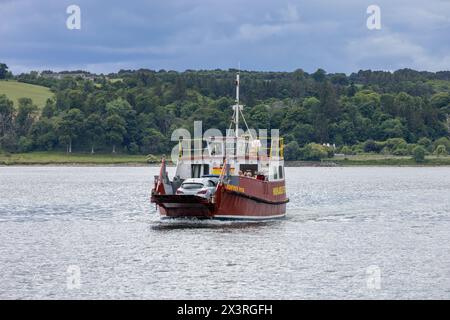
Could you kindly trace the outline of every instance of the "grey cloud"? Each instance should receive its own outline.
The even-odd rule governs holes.
[[[361,68],[384,69],[395,69],[405,67],[434,70],[450,69],[449,53],[450,15],[450,1],[389,0],[342,0],[338,1],[314,0],[271,1],[267,0],[227,1],[211,0],[121,1],[117,0],[105,1],[72,0],[52,1],[17,0],[13,1],[0,1],[0,12],[3,18],[0,22],[0,61],[6,61],[16,73],[33,69],[58,69],[81,68],[99,72],[116,71],[120,68],[134,68],[145,67],[155,69],[227,68],[235,67],[240,60],[243,68],[259,70],[293,70],[297,68],[313,71],[320,67],[330,72],[353,72]],[[82,8],[82,31],[70,31],[65,28],[65,7],[75,2]],[[382,12],[382,31],[370,31],[365,27],[367,6],[374,3],[380,5]]]

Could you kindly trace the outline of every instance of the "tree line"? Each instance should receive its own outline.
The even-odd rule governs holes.
[[[41,110],[27,97],[20,98],[16,105],[4,95],[0,96],[0,148],[7,152],[26,152],[40,150],[64,150],[68,152],[123,152],[137,154],[154,154],[169,153],[173,145],[169,138],[174,129],[182,127],[192,130],[194,121],[203,120],[203,128],[218,128],[224,132],[228,127],[232,112],[230,107],[234,102],[234,81],[236,70],[187,70],[183,72],[159,70],[121,70],[117,73],[83,76],[77,71],[72,77],[68,71],[63,78],[51,76],[52,72],[31,72],[14,76],[9,73],[6,65],[0,63],[10,79],[49,87],[54,95]],[[322,68],[310,74],[300,69],[292,72],[265,72],[241,71],[241,98],[244,105],[244,113],[250,128],[278,128],[285,139],[287,159],[304,159],[322,157],[331,153],[322,144],[334,144],[337,148],[331,151],[348,153],[373,152],[397,154],[412,154],[415,147],[421,145],[429,154],[444,148],[446,153],[450,152],[449,131],[450,99],[450,72],[420,72],[408,69],[389,72],[367,70],[347,75],[340,73],[328,74]]]

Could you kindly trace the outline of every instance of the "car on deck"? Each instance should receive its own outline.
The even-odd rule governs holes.
[[[194,195],[202,197],[207,198],[211,197],[215,192],[217,185],[218,180],[213,177],[203,177],[201,178],[191,178],[184,180],[180,187],[177,189],[176,194],[179,195]]]

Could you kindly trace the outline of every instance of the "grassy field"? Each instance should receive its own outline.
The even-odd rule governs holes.
[[[32,152],[28,153],[6,154],[0,153],[0,165],[78,165],[118,165],[122,164],[127,165],[148,165],[146,156],[142,155],[110,154],[94,154],[94,155],[83,153],[76,153],[68,154],[64,152]]]
[[[426,156],[425,161],[421,163],[417,163],[411,156],[395,156],[391,155],[369,154],[362,154],[358,155],[355,155],[343,157],[335,157],[331,159],[327,159],[322,161],[322,163],[331,165],[334,164],[344,166],[405,166],[450,166],[450,156]]]
[[[40,108],[43,108],[48,98],[53,97],[53,93],[48,88],[41,86],[34,85],[15,81],[10,81],[0,80],[0,94],[4,94],[10,99],[14,101],[14,106],[17,107],[18,105],[18,99],[24,97],[32,99],[34,103]]]
[[[133,166],[144,165],[148,165],[147,156],[143,155],[111,154],[102,154],[76,153],[68,154],[64,152],[32,152],[28,153],[16,153],[14,154],[0,153],[0,165],[129,165]],[[440,157],[434,156],[427,156],[424,163],[417,163],[409,156],[398,156],[371,154],[356,155],[343,157],[336,157],[319,161],[287,161],[286,166],[450,166],[450,156],[444,156]],[[152,158],[156,161],[155,165],[159,165],[160,155]]]

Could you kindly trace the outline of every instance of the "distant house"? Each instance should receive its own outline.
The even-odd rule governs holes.
[[[324,143],[321,145],[331,148],[336,149],[336,145],[334,143],[332,144],[328,143]]]
[[[60,80],[66,77],[79,78],[86,79],[94,81],[98,76],[85,71],[65,71],[57,72],[47,71],[43,71],[38,73],[38,76],[46,78],[51,78]]]

